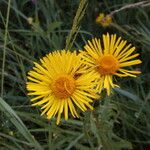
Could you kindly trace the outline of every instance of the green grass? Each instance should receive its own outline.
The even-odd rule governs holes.
[[[80,1],[66,0],[63,2],[60,0],[38,0],[35,4],[28,0],[0,0],[0,69],[1,79],[0,118],[0,150],[24,150],[28,149],[45,150],[65,149],[98,150],[98,149],[107,150],[126,150],[130,149],[139,150],[150,150],[150,66],[149,68],[150,60],[150,11],[149,7],[140,7],[123,10],[117,13],[113,17],[113,21],[114,25],[107,28],[105,28],[95,23],[95,19],[99,12],[109,13],[126,5],[132,3],[140,2],[140,0],[106,0],[102,1],[96,0],[88,1],[88,5],[84,4],[78,9]],[[94,103],[95,111],[88,111],[80,116],[80,119],[75,119],[71,117],[68,121],[63,120],[58,127],[55,123],[55,119],[49,122],[46,118],[40,116],[40,108],[31,107],[30,99],[27,95],[26,87],[26,75],[33,65],[33,61],[37,61],[48,53],[57,49],[63,49],[66,47],[71,50],[78,49],[82,49],[85,42],[93,37],[101,37],[105,32],[116,33],[135,45],[143,63],[138,67],[143,73],[136,78],[131,78],[117,79],[117,83],[120,85],[121,89],[114,89],[113,93],[110,97],[106,97],[103,91],[101,100]],[[33,22],[32,26],[28,22],[28,17],[33,17]],[[72,27],[74,21],[74,26]]]

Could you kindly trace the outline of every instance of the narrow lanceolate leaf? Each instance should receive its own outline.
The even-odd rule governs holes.
[[[40,144],[36,141],[32,135],[22,121],[18,116],[14,110],[0,97],[0,111],[1,111],[9,118],[12,123],[22,135],[33,147],[34,149],[39,150],[43,150],[43,149]]]

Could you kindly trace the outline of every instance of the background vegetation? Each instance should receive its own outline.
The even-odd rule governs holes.
[[[150,150],[150,66],[149,68],[150,58],[150,5],[143,7],[142,6],[125,9],[113,15],[113,23],[110,27],[104,28],[95,22],[96,16],[101,12],[108,14],[129,4],[140,2],[140,0],[89,0],[88,5],[84,5],[82,12],[79,16],[76,26],[74,27],[76,32],[71,31],[74,18],[80,2],[87,1],[83,0],[0,0],[0,59],[1,87],[0,110],[0,150],[24,150],[28,149],[43,150],[69,149],[94,150],[123,150],[127,149],[142,150]],[[46,54],[56,49],[62,49],[66,47],[66,39],[68,34],[71,33],[71,39],[67,46],[70,50],[77,49],[81,49],[87,40],[93,37],[101,37],[105,32],[116,33],[135,45],[143,63],[138,69],[143,73],[137,78],[116,79],[121,87],[120,89],[115,89],[111,97],[106,97],[103,92],[101,101],[95,103],[95,110],[81,114],[80,119],[76,119],[70,118],[67,122],[63,121],[58,127],[55,123],[55,118],[50,122],[43,117],[41,117],[39,108],[34,108],[30,106],[30,100],[27,94],[26,87],[26,75],[33,65],[33,61],[37,61]]]

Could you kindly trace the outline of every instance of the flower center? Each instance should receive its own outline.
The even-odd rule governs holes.
[[[114,56],[110,55],[107,55],[100,57],[97,61],[98,68],[97,66],[98,72],[102,75],[104,75],[115,74],[116,72],[119,68],[119,62],[118,61]]]
[[[60,98],[61,99],[67,98],[67,97],[71,96],[75,89],[75,80],[72,76],[68,75],[61,75],[59,76],[52,82],[51,87],[52,91],[56,97]]]

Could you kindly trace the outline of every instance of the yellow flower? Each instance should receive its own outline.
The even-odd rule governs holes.
[[[132,53],[135,51],[135,47],[133,47],[130,43],[128,46],[127,41],[122,40],[121,37],[117,38],[116,34],[110,35],[107,33],[107,35],[103,35],[103,43],[101,43],[100,39],[95,38],[88,42],[84,47],[86,51],[84,52],[83,53],[83,63],[87,65],[87,66],[90,71],[95,71],[98,75],[99,73],[99,81],[100,81],[97,87],[100,91],[104,88],[107,90],[107,94],[110,95],[111,91],[111,87],[113,88],[118,85],[113,83],[113,76],[126,77],[126,76],[137,77],[135,76],[141,72],[139,71],[128,70],[123,67],[126,67],[136,65],[141,63],[141,60],[135,58],[139,55],[138,53],[134,54]]]
[[[109,15],[105,15],[104,13],[100,13],[98,17],[96,19],[96,23],[100,24],[104,27],[105,27],[109,26],[112,22],[112,17]]]
[[[100,97],[95,93],[99,92],[93,88],[96,86],[96,82],[94,82],[96,77],[97,76],[95,72],[91,72],[86,74],[81,74],[82,71],[83,73],[82,63],[80,55],[77,55],[76,52],[71,53],[71,52],[64,50],[60,51],[56,51],[52,53],[50,53],[45,57],[42,58],[44,59],[40,59],[41,64],[34,62],[35,66],[34,65],[33,70],[28,73],[28,79],[30,80],[27,84],[27,90],[29,91],[28,95],[36,96],[30,100],[34,102],[33,106],[41,106],[42,111],[41,115],[46,114],[47,118],[50,119],[56,116],[57,114],[57,124],[61,123],[60,122],[61,116],[63,112],[65,120],[68,120],[68,115],[69,109],[73,117],[79,117],[79,116],[76,110],[76,106],[82,110],[83,112],[87,110],[87,108],[93,109],[93,108],[90,103],[93,102],[93,99],[97,99]]]

